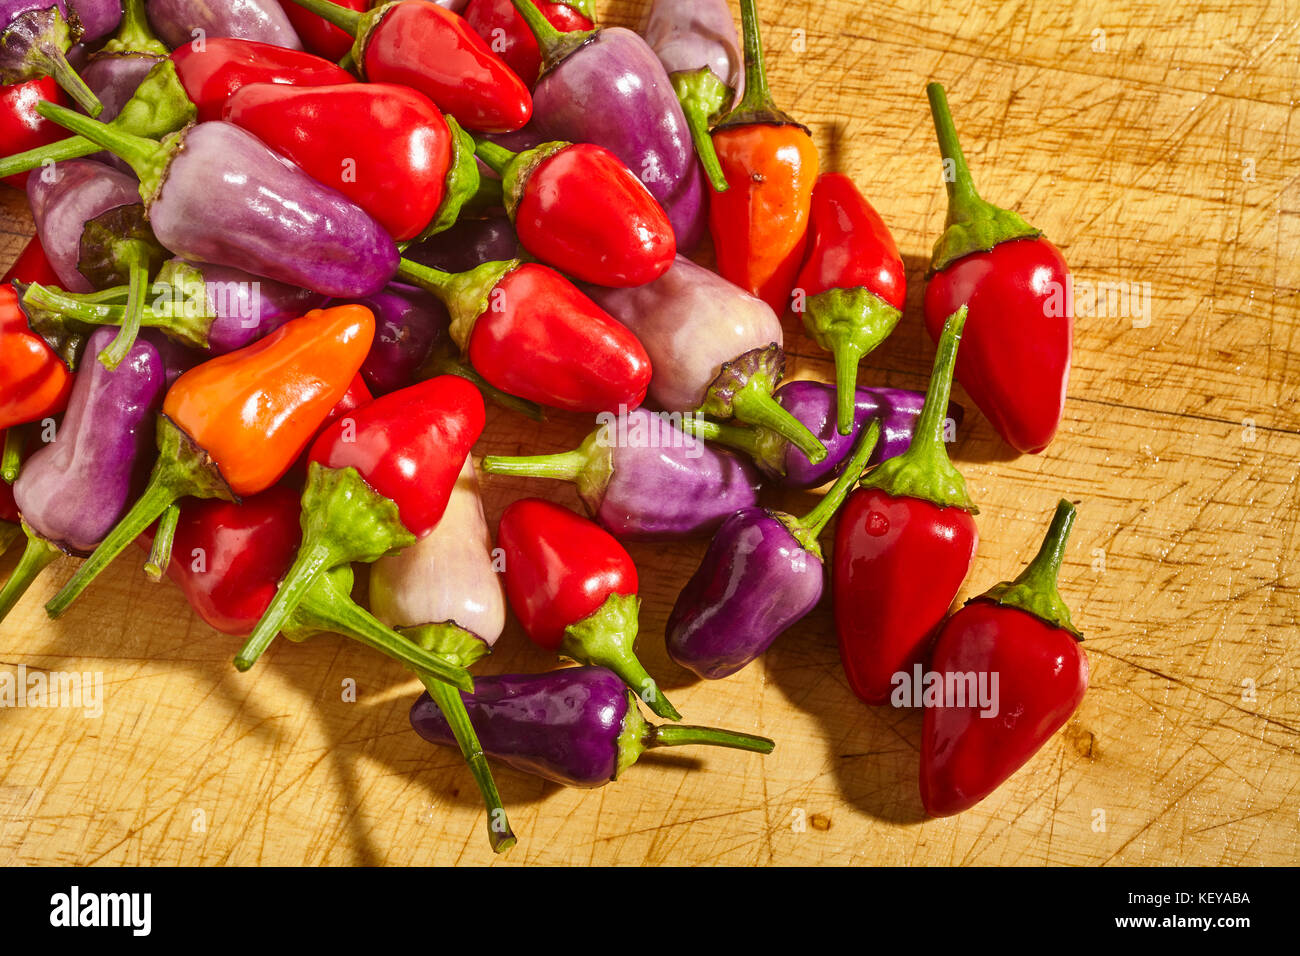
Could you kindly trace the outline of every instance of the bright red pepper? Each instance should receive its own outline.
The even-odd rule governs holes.
[[[897,326],[905,302],[906,280],[903,262],[894,240],[880,216],[858,190],[850,178],[840,173],[825,173],[818,180],[813,192],[808,233],[808,256],[796,280],[794,310],[802,315],[804,327],[819,345],[833,354],[836,367],[838,431],[846,436],[852,430],[858,362],[880,344]]]
[[[551,142],[518,155],[489,142],[478,143],[477,154],[504,178],[504,205],[515,226],[522,247],[538,259],[577,279],[608,287],[641,286],[663,275],[673,263],[677,251],[674,232],[668,216],[639,178],[610,151],[597,145]]]
[[[978,542],[974,508],[962,479],[948,458],[942,437],[964,312],[958,312],[949,320],[940,343],[925,403],[911,444],[905,452],[878,465],[846,501],[836,532],[832,570],[834,612],[842,662],[852,691],[870,705],[889,701],[895,673],[907,672],[922,659],[972,565]]]
[[[818,171],[818,153],[808,129],[775,107],[767,84],[754,0],[741,0],[747,86],[742,101],[713,128],[712,140],[729,188],[724,192],[711,191],[709,222],[717,256],[718,272],[725,278],[768,303],[779,317],[785,313],[805,251],[812,194]]]
[[[396,241],[413,239],[434,219],[443,201],[445,181],[452,157],[451,133],[440,111],[423,95],[407,87],[381,83],[349,83],[345,85],[305,87],[265,84],[247,85],[234,93],[223,108],[222,118],[250,132],[319,181],[339,191],[375,218]]]
[[[541,53],[537,40],[515,8],[510,0],[472,0],[462,13],[468,23],[489,46],[530,88],[536,84],[541,68]],[[560,32],[590,31],[594,26],[591,0],[561,0],[557,2],[542,1],[536,4],[546,20]]]
[[[302,51],[288,49],[261,42],[232,38],[206,39],[202,49],[196,49],[193,42],[172,51],[171,57],[185,91],[197,108],[199,122],[219,120],[224,106],[234,92],[252,83],[270,83],[309,87],[356,83],[356,78],[332,62]]]
[[[955,376],[1001,436],[1020,452],[1039,453],[1052,441],[1063,412],[1071,360],[1073,330],[1072,299],[1069,268],[1057,248],[1016,213],[993,206],[978,196],[958,141],[943,87],[932,82],[927,89],[945,165],[949,206],[946,230],[935,246],[924,298],[925,323],[933,339],[937,338],[945,317],[962,304],[969,308],[969,320]]]
[[[467,273],[453,276],[403,259],[398,274],[442,299],[453,317],[451,336],[468,356],[472,366],[489,384],[509,394],[554,407],[583,412],[617,411],[620,405],[635,409],[645,398],[652,372],[649,357],[636,337],[556,271],[539,263],[491,262]]]
[[[0,86],[0,153],[7,155],[23,152],[66,138],[70,133],[61,126],[39,115],[35,109],[37,102],[46,101],[69,107],[69,101],[54,79],[48,76],[24,82]],[[6,177],[2,180],[17,189],[25,189],[28,172]]]
[[[634,655],[639,603],[637,570],[626,550],[612,535],[592,522],[559,505],[531,497],[512,503],[501,516],[497,541],[504,554],[506,592],[511,607],[529,637],[540,646],[574,660],[604,666],[618,674],[656,714],[675,720],[681,717]]]
[[[479,390],[459,376],[445,375],[391,392],[334,421],[315,441],[309,453],[308,481],[302,497],[303,543],[272,604],[235,659],[240,670],[251,667],[320,576],[346,563],[370,562],[405,548],[430,532],[442,517],[463,463],[485,424],[485,410]]]
[[[310,52],[333,61],[338,61],[351,51],[355,39],[350,34],[290,0],[279,0],[279,4],[302,41],[305,48]],[[360,13],[366,12],[371,5],[369,0],[335,0],[339,6]]]
[[[1038,555],[1014,582],[1004,582],[969,602],[942,626],[927,669],[939,675],[975,673],[991,691],[991,708],[968,700],[963,707],[948,699],[925,706],[920,769],[920,786],[923,806],[933,817],[959,813],[981,801],[1030,759],[1077,709],[1087,689],[1090,665],[1068,611],[1057,590],[1057,578],[1075,511],[1069,502],[1062,499]]]
[[[61,281],[48,258],[38,235],[33,235],[1,280],[0,283],[8,284],[16,281],[23,283],[57,287],[61,285]]]
[[[72,383],[72,375],[67,366],[50,348],[44,339],[30,328],[27,317],[19,305],[19,296],[11,284],[0,285],[0,367],[3,371],[3,379],[0,383],[0,430],[60,413],[66,406]]]

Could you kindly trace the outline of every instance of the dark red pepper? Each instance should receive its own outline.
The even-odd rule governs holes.
[[[3,285],[17,282],[47,286],[61,286],[61,280],[49,260],[38,235],[33,235],[0,281]]]
[[[68,99],[53,78],[48,76],[0,87],[0,150],[5,156],[40,147],[67,137],[69,131],[36,113],[35,105],[42,100],[65,106],[69,105]],[[25,189],[28,172],[5,177],[3,181],[18,189]]]
[[[462,13],[469,24],[497,55],[531,88],[537,81],[541,68],[541,53],[537,40],[510,0],[472,0]],[[594,27],[591,0],[561,0],[557,2],[542,1],[535,4],[547,21],[562,33],[590,30]]]

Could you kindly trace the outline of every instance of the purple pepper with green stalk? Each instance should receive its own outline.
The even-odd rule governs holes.
[[[521,249],[512,224],[506,215],[482,219],[462,219],[450,228],[425,240],[412,243],[403,252],[404,257],[421,265],[451,273],[467,272],[485,262],[513,260],[520,255]]]
[[[451,321],[446,309],[439,300],[419,288],[395,281],[374,295],[357,301],[371,310],[375,317],[375,339],[360,371],[374,395],[378,396],[412,384],[415,380],[415,373],[431,354],[436,343],[446,337]]]
[[[713,145],[709,130],[711,120],[721,115],[743,96],[744,88],[744,62],[737,28],[726,0],[654,0],[642,34],[665,68],[684,112],[702,166],[715,191],[723,192],[729,188]]]
[[[639,407],[618,420],[611,413],[597,417],[603,420],[578,449],[566,453],[524,457],[485,456],[482,470],[494,474],[553,478],[574,482],[588,511],[596,521],[617,537],[631,539],[680,537],[710,532],[733,513],[756,506],[759,481],[754,468],[728,452],[711,448],[704,441],[681,430],[669,416]]]
[[[671,659],[705,679],[719,679],[733,674],[764,653],[776,638],[811,611],[820,600],[824,589],[823,557],[818,538],[860,476],[879,438],[880,426],[874,419],[865,431],[840,477],[815,508],[802,518],[757,507],[738,512],[726,520],[715,535],[698,569],[679,595],[667,623],[666,642]]]
[[[91,54],[86,65],[78,72],[103,104],[103,110],[96,118],[106,123],[115,119],[154,67],[168,57],[169,49],[150,31],[144,9],[144,0],[125,0],[119,5],[112,1],[118,8],[120,24],[115,35],[99,50]],[[122,162],[112,157],[114,163]]]
[[[301,40],[276,0],[147,0],[146,7],[149,21],[159,37],[174,49],[195,40],[195,30],[201,30],[207,39],[230,37],[262,42],[289,49],[303,50]]]
[[[771,753],[775,745],[769,738],[712,728],[672,724],[656,726],[647,722],[634,702],[634,695],[614,672],[598,666],[577,666],[539,674],[506,675],[476,678],[474,694],[460,694],[486,754],[518,770],[570,787],[595,789],[616,779],[648,749],[689,745],[720,746],[763,754]],[[411,725],[422,738],[436,744],[455,746],[455,740],[444,716],[426,692],[417,699],[410,712]]]
[[[68,51],[80,38],[82,32],[63,0],[0,0],[0,83],[8,85],[50,75],[78,105],[92,116],[100,114],[103,106],[67,59]]]
[[[28,546],[0,593],[0,621],[6,616],[42,570],[62,553],[87,556],[118,521],[144,485],[152,459],[155,416],[165,391],[165,367],[157,350],[145,340],[135,341],[124,361],[112,371],[95,362],[76,375],[67,410],[52,441],[34,452],[26,461],[13,487],[14,500],[22,516]],[[102,328],[90,337],[89,348],[104,349],[115,331]]]

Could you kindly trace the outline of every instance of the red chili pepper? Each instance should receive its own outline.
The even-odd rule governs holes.
[[[926,87],[945,164],[945,179],[949,200],[946,231],[935,244],[924,299],[925,322],[932,338],[937,338],[945,316],[963,304],[969,308],[969,323],[955,376],[1001,436],[1018,451],[1038,454],[1051,442],[1062,416],[1070,369],[1073,329],[1072,298],[1069,268],[1057,248],[1016,213],[993,206],[978,196],[957,137],[942,85],[933,82]]]
[[[479,141],[475,151],[504,181],[504,204],[524,249],[540,260],[580,280],[608,287],[641,286],[663,275],[673,263],[677,251],[674,231],[666,213],[643,183],[614,153],[598,145],[551,142],[518,155],[488,141]]]
[[[61,614],[110,561],[176,500],[185,496],[231,500],[259,492],[275,484],[288,470],[327,413],[335,406],[359,371],[374,337],[374,318],[368,309],[353,304],[314,311],[290,322],[254,344],[196,366],[177,379],[165,397],[158,427],[159,460],[140,499],[46,607],[52,618]]]
[[[61,281],[48,258],[38,235],[33,235],[9,269],[0,280],[3,284],[17,282],[57,287],[61,285]]]
[[[186,93],[197,108],[199,122],[219,120],[227,100],[241,87],[255,83],[271,83],[308,87],[355,83],[356,78],[332,62],[302,51],[288,49],[261,42],[232,38],[206,39],[200,49],[192,42],[173,51],[171,57]]]
[[[302,41],[305,48],[310,52],[333,61],[340,60],[351,51],[354,41],[351,35],[317,15],[306,10],[290,0],[279,0],[279,4]],[[340,6],[359,13],[365,13],[370,7],[370,0],[334,0]]]
[[[19,304],[19,296],[11,284],[0,285],[0,369],[5,370],[0,385],[0,430],[60,413],[66,407],[72,383],[72,375],[67,366],[50,348],[44,339],[30,328],[27,317]]]
[[[479,390],[459,376],[445,375],[389,393],[336,420],[315,441],[309,454],[308,482],[302,496],[303,542],[297,558],[283,579],[274,601],[234,660],[241,671],[253,665],[317,579],[331,569],[353,562],[371,562],[406,547],[430,532],[442,516],[466,456],[483,429],[486,414]]]
[[[882,218],[857,189],[850,177],[837,173],[825,173],[819,178],[812,194],[808,255],[796,282],[794,311],[801,313],[804,326],[818,344],[833,354],[836,367],[838,431],[846,435],[852,431],[858,363],[892,333],[900,318],[905,301],[905,269],[896,245]]]
[[[511,607],[529,637],[540,646],[577,661],[603,666],[617,673],[657,715],[676,720],[681,717],[634,655],[634,647],[638,628],[638,576],[631,558],[620,543],[601,527],[563,507],[541,499],[532,498],[515,501],[503,512],[498,530],[498,544],[504,553],[506,593]]]
[[[970,674],[985,680],[990,707],[967,697],[963,707],[950,698],[924,708],[920,770],[922,804],[932,817],[956,814],[980,802],[1031,758],[1077,709],[1087,689],[1090,665],[1057,587],[1057,579],[1075,511],[1069,501],[1061,500],[1038,555],[1013,582],[1003,582],[968,603],[944,624],[931,655],[929,671],[943,678],[945,688]]]
[[[537,40],[515,8],[510,0],[471,0],[462,14],[469,24],[497,55],[531,88],[537,82],[541,68],[541,54]],[[536,2],[545,19],[562,33],[590,30],[594,28],[591,0],[562,0],[558,2]]]
[[[52,102],[65,107],[71,104],[54,79],[48,76],[25,82],[0,86],[0,143],[5,144],[0,150],[5,155],[20,153],[66,138],[70,133],[61,126],[39,115],[36,111],[36,103],[43,101]],[[17,189],[25,189],[28,173],[21,173],[6,177],[2,180]]]
[[[741,0],[747,86],[742,101],[716,125],[711,137],[729,187],[725,192],[711,192],[709,221],[717,256],[718,272],[725,278],[767,302],[780,317],[788,309],[792,289],[804,255],[812,194],[818,171],[818,153],[808,129],[775,107],[767,83],[754,0]]]
[[[964,315],[961,310],[949,319],[942,336],[926,398],[911,445],[905,452],[878,465],[847,500],[836,531],[832,572],[835,621],[843,666],[853,692],[870,705],[889,701],[895,673],[907,672],[921,660],[971,567],[977,546],[976,508],[968,496],[963,478],[948,459],[942,435]]]
[[[556,271],[539,263],[491,262],[458,276],[402,260],[398,274],[442,299],[453,317],[450,334],[469,358],[471,365],[489,384],[509,394],[554,407],[583,412],[617,411],[620,405],[635,409],[644,399],[652,373],[649,357],[636,337]]]
[[[444,184],[452,157],[451,135],[443,116],[427,97],[407,87],[381,83],[350,83],[333,86],[302,87],[267,84],[248,85],[235,92],[223,107],[222,118],[250,132],[316,179],[342,193],[380,222],[395,241],[414,239],[434,218],[443,202]]]
[[[358,372],[344,394],[329,412],[307,444],[306,448],[297,460],[288,474],[289,481],[300,486],[305,481],[309,462],[309,452],[316,439],[334,422],[344,415],[374,401],[374,396],[370,391],[362,374]]]

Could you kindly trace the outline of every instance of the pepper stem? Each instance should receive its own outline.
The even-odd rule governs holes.
[[[709,120],[723,108],[730,90],[707,66],[698,70],[675,72],[670,78],[687,122],[698,157],[713,189],[717,192],[724,192],[730,188],[723,171],[709,129]]]
[[[59,141],[0,158],[0,178],[17,175],[39,167],[47,162],[58,162],[88,156],[100,150],[98,145],[78,135],[71,135]]]
[[[21,468],[21,456],[23,445],[23,436],[17,427],[12,427],[6,430],[3,449],[3,454],[0,458],[0,477],[8,484],[12,485],[19,475]]]
[[[542,61],[541,75],[547,73],[573,52],[584,44],[599,31],[594,30],[584,31],[562,32],[549,22],[532,0],[512,0],[513,5],[538,43]]]
[[[949,200],[948,223],[967,218],[978,211],[983,201],[976,191],[970,171],[958,138],[944,88],[940,83],[930,82],[926,89],[941,154],[945,162],[945,185]]]
[[[102,52],[113,54],[133,54],[140,53],[167,56],[170,50],[153,33],[148,22],[144,0],[123,0],[122,6],[123,12],[119,28],[115,36],[104,45]]]
[[[1076,510],[1070,501],[1061,498],[1058,504],[1051,523],[1039,550],[1034,558],[1012,582],[1001,582],[973,600],[987,600],[1021,609],[1056,627],[1066,630],[1082,641],[1084,636],[1072,624],[1069,610],[1059,594],[1058,578],[1069,536],[1076,517]]]
[[[64,552],[35,534],[24,520],[21,527],[27,539],[26,547],[18,563],[0,591],[0,623],[4,620],[41,572]]]
[[[123,253],[127,261],[128,277],[128,299],[119,330],[113,341],[99,353],[98,359],[108,370],[115,370],[126,358],[134,345],[140,330],[145,304],[145,295],[149,282],[149,268],[150,252],[139,243],[127,243]]]
[[[293,0],[293,2],[337,27],[355,38],[359,31],[362,14],[326,0]]]
[[[65,52],[57,47],[43,46],[31,50],[29,62],[43,73],[52,77],[56,82],[85,113],[92,117],[97,116],[103,111],[103,105],[94,93],[67,60]]]
[[[693,745],[703,745],[723,747],[770,755],[774,748],[774,741],[765,737],[710,727],[674,724],[670,725],[649,725],[641,743],[647,749]]]
[[[879,438],[881,425],[878,418],[873,418],[860,439],[851,457],[836,481],[815,507],[802,518],[793,523],[814,541],[819,537],[825,526],[837,511],[865,468]]]
[[[740,102],[715,127],[720,128],[740,125],[769,124],[775,125],[800,124],[775,106],[767,81],[759,21],[754,0],[741,0],[742,40],[745,65],[745,92]]]
[[[619,676],[656,715],[675,721],[681,719],[681,715],[662,693],[654,680],[635,656],[634,647],[638,626],[639,598],[635,595],[612,593],[599,608],[586,618],[567,627],[558,652],[576,661],[605,667]]]
[[[726,424],[713,421],[698,415],[682,415],[681,431],[706,441],[713,441],[730,448],[742,451],[754,458],[760,453],[759,434],[754,428]]]
[[[747,385],[735,394],[734,401],[733,417],[752,426],[766,428],[791,442],[815,465],[827,458],[827,451],[818,438],[801,422],[779,404],[768,390]]]
[[[180,510],[178,504],[173,503],[164,511],[159,520],[149,556],[144,567],[145,575],[155,583],[159,583],[170,564],[175,535],[178,524]]]
[[[320,542],[309,543],[305,541],[293,564],[279,585],[274,599],[234,659],[234,666],[242,672],[251,668],[268,648],[275,637],[281,631],[318,579],[333,567],[343,562],[336,560],[332,549]]]
[[[480,463],[483,471],[493,474],[546,478],[577,483],[589,463],[588,455],[580,448],[571,451],[547,455],[509,457],[505,456],[485,456]]]
[[[475,137],[474,152],[487,166],[499,175],[504,176],[506,170],[515,159],[518,154],[485,139]]]
[[[108,150],[127,162],[140,180],[141,197],[153,195],[160,184],[163,170],[172,151],[158,142],[88,118],[66,108],[47,101],[40,101],[36,107],[38,113]]]
[[[842,436],[851,434],[855,418],[856,394],[859,361],[864,356],[861,348],[851,341],[841,338],[836,340],[832,349],[836,375],[837,421],[837,430]]]

